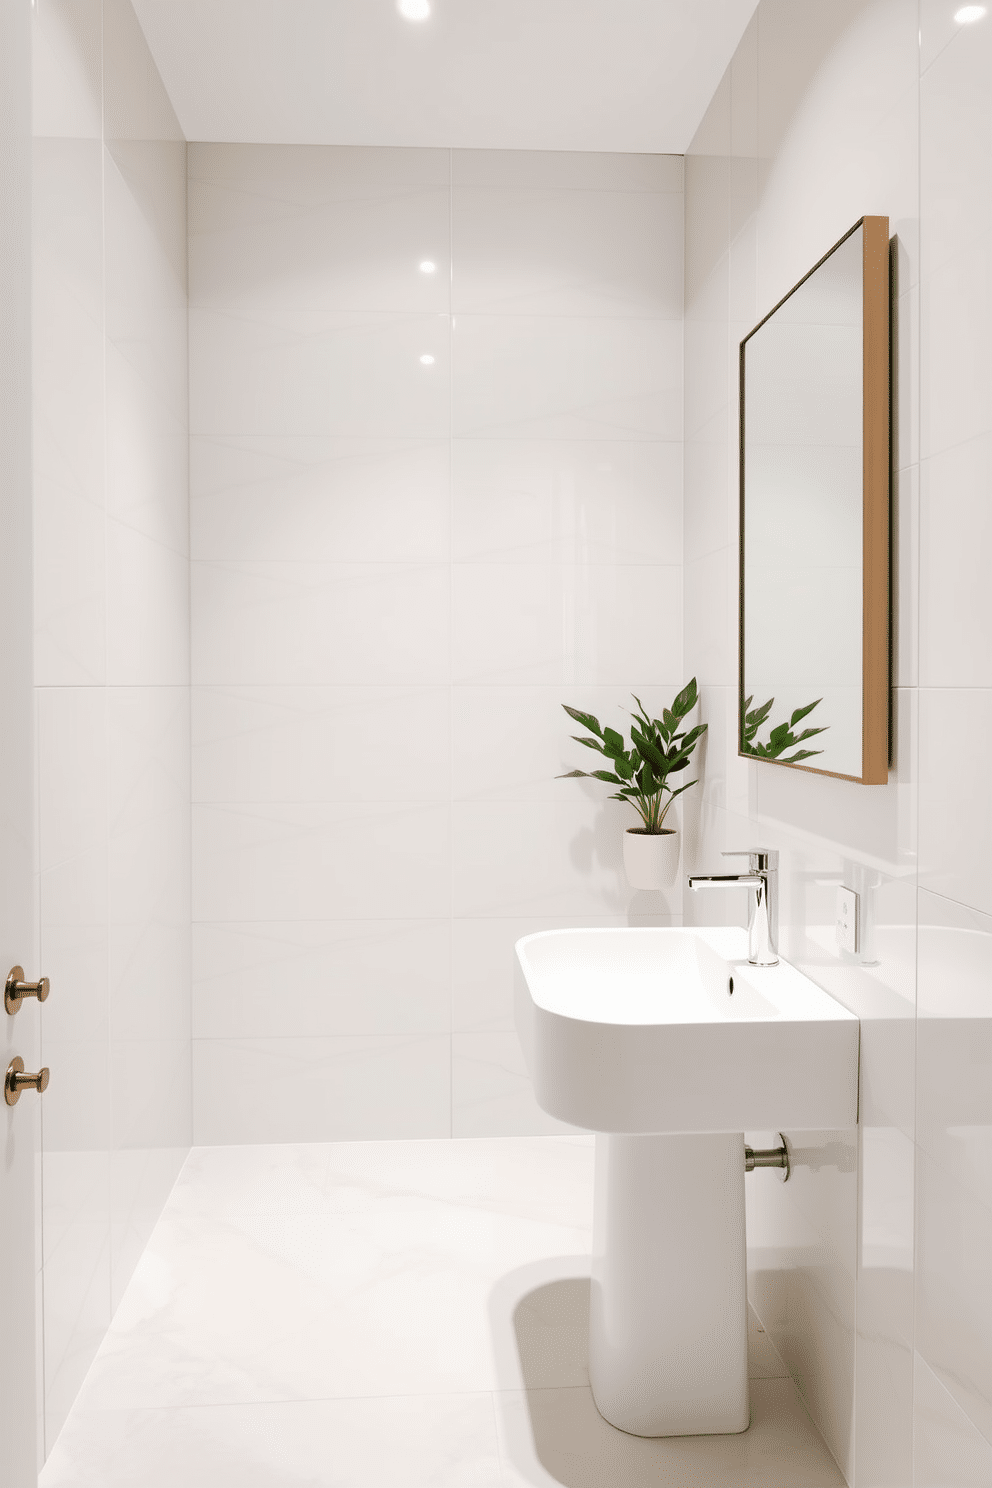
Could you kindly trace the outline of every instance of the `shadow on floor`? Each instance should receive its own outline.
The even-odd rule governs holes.
[[[550,1276],[533,1286],[533,1267],[505,1279],[494,1297],[494,1324],[501,1310],[503,1330],[512,1318],[513,1377],[502,1366],[499,1373],[509,1387],[497,1394],[501,1446],[508,1483],[568,1488],[649,1488],[667,1484],[690,1488],[843,1488],[844,1479],[802,1407],[791,1379],[751,1379],[751,1427],[742,1435],[641,1438],[626,1434],[604,1421],[597,1411],[588,1386],[587,1351],[590,1283],[588,1276]]]

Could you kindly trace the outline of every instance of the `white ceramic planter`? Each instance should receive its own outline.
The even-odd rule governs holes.
[[[678,873],[680,853],[680,836],[677,830],[664,828],[660,834],[649,834],[640,829],[632,828],[624,831],[623,842],[624,867],[630,885],[635,889],[659,890],[671,887],[675,884]]]

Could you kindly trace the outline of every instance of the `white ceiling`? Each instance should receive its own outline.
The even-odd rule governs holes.
[[[664,152],[683,153],[758,2],[754,0],[433,0],[433,15],[421,24],[401,19],[394,0],[134,0],[135,8],[187,139],[208,141]]]

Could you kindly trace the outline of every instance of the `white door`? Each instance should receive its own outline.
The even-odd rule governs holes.
[[[37,974],[35,912],[35,794],[33,761],[30,332],[30,0],[0,0],[0,984],[13,964],[22,963],[29,977]],[[0,1482],[7,1488],[35,1488],[37,1479],[36,1356],[36,1159],[42,1097],[27,1090],[13,1108],[0,1100]],[[0,1008],[0,1078],[15,1055],[21,1056],[28,1071],[38,1071],[39,1026],[45,1011],[29,1000],[14,1017]]]

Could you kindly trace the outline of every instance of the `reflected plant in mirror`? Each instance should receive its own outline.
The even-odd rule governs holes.
[[[889,466],[889,244],[886,218],[865,216],[807,273],[742,341],[740,351],[740,755],[871,784],[885,784],[888,764]],[[801,747],[813,734],[795,727],[817,706],[820,742],[815,750]],[[759,745],[757,731],[772,719],[776,699],[778,719]],[[770,699],[755,710],[754,699]]]
[[[779,760],[784,763],[794,763],[821,754],[823,750],[796,749],[795,753],[787,756],[784,751],[795,748],[804,741],[826,731],[830,725],[806,728],[799,734],[794,733],[795,726],[818,706],[822,698],[795,710],[787,721],[771,726],[767,742],[757,741],[757,733],[767,720],[775,701],[772,697],[758,709],[751,710],[752,697],[747,697],[743,704],[743,732],[741,752],[759,758]]]

